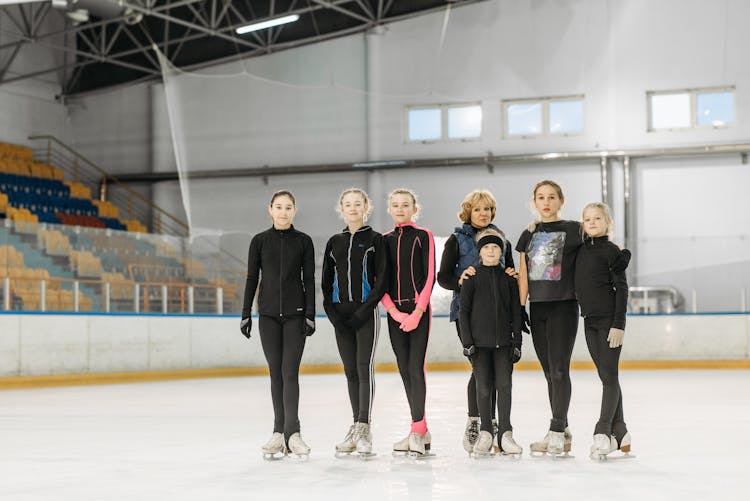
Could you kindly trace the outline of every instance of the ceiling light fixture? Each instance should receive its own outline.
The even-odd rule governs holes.
[[[296,14],[292,15],[281,17],[262,22],[254,23],[236,28],[236,33],[241,35],[252,32],[297,21],[300,16]]]

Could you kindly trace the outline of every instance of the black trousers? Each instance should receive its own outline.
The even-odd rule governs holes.
[[[476,394],[481,422],[481,430],[493,433],[492,420],[494,413],[494,404],[496,395],[498,418],[498,435],[501,436],[506,431],[512,430],[510,419],[512,396],[512,378],[513,368],[511,347],[501,347],[499,348],[477,348],[472,360],[473,372],[476,379]]]
[[[269,367],[274,415],[274,432],[281,432],[287,440],[292,434],[300,431],[300,424],[298,415],[299,399],[299,369],[306,339],[303,330],[304,316],[284,317],[273,317],[260,315],[259,320],[259,328],[262,348]]]
[[[403,382],[413,422],[418,422],[424,420],[426,393],[425,362],[427,346],[431,324],[431,308],[428,308],[422,316],[417,328],[409,332],[402,331],[398,323],[388,315],[388,325],[391,344],[395,354],[399,371]],[[402,311],[406,310],[413,311],[415,305],[411,304],[410,308],[398,308]]]
[[[530,308],[530,318],[533,344],[538,358],[542,366],[548,387],[548,393],[552,414],[550,425],[550,431],[563,432],[568,423],[567,417],[571,396],[570,361],[577,331],[579,314],[577,301],[573,300],[566,301],[532,302]]]
[[[584,319],[584,324],[586,340],[589,351],[597,369],[598,374],[603,386],[601,409],[599,420],[596,424],[594,434],[615,435],[619,443],[627,431],[623,414],[622,394],[618,376],[619,368],[619,360],[622,347],[610,348],[607,338],[612,322],[612,317],[589,317]]]
[[[479,417],[480,415],[478,403],[478,398],[476,380],[474,371],[472,370],[467,386],[467,397],[468,417]],[[494,409],[496,400],[496,391],[491,391],[492,398],[491,409]],[[455,324],[460,343],[461,342],[460,325],[456,320]],[[494,410],[492,412],[494,417]],[[493,382],[494,378],[492,378]]]
[[[342,326],[335,329],[336,340],[338,348],[344,367],[354,422],[369,423],[371,419],[371,411],[375,388],[374,373],[374,359],[380,327],[379,309],[375,307],[369,320],[355,331]],[[334,304],[338,313],[344,318],[350,317],[361,304],[357,303]]]

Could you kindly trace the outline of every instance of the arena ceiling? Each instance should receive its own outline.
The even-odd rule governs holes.
[[[61,95],[73,95],[111,86],[161,78],[160,66],[151,46],[155,43],[176,67],[192,69],[236,59],[256,56],[369,30],[381,25],[453,6],[474,3],[481,0],[1,0],[0,4],[4,41],[0,47],[0,84],[56,73],[62,83]],[[29,44],[37,44],[65,54],[60,64],[19,73],[7,71],[20,52]],[[300,16],[295,22],[242,35],[235,33],[236,28],[253,23],[271,20],[290,15]],[[64,28],[46,32],[43,27],[53,24],[64,25]],[[59,23],[45,22],[50,16],[61,18]]]

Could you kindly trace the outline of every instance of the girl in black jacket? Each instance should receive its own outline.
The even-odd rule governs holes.
[[[372,440],[370,426],[371,410],[374,393],[374,359],[380,327],[378,303],[385,292],[387,283],[386,254],[382,236],[365,223],[372,209],[368,195],[361,189],[349,188],[340,195],[338,210],[347,224],[346,228],[329,239],[325,250],[322,275],[322,287],[325,311],[335,330],[337,344],[344,367],[353,417],[353,422],[343,442],[336,445],[336,453],[348,454],[356,451],[361,455],[370,455],[372,450]]]
[[[625,270],[630,260],[630,252],[626,249],[621,251],[609,238],[613,223],[609,207],[602,203],[589,203],[583,211],[584,244],[579,251],[576,259],[575,288],[584,321],[587,346],[597,369],[603,388],[600,417],[595,427],[591,456],[602,457],[618,449],[626,453],[630,451],[631,439],[624,422],[621,390],[618,378],[618,366],[624,334],[628,292]]]
[[[269,459],[289,451],[298,456],[309,456],[310,449],[301,438],[298,415],[299,395],[299,369],[306,338],[315,332],[314,253],[312,239],[306,234],[298,231],[291,225],[296,209],[294,196],[289,191],[278,191],[273,196],[268,210],[273,223],[271,228],[254,236],[250,244],[248,259],[248,268],[240,331],[249,339],[252,326],[251,308],[260,281],[258,301],[259,325],[262,348],[269,366],[274,414],[274,426],[272,438],[263,446],[264,458]]]
[[[521,332],[522,316],[516,279],[506,274],[500,262],[506,242],[499,232],[489,229],[477,233],[477,245],[481,262],[476,268],[476,273],[464,280],[460,293],[459,322],[464,352],[471,360],[476,381],[477,400],[481,422],[481,430],[472,452],[477,455],[489,454],[493,445],[492,404],[494,399],[492,393],[497,390],[498,432],[500,451],[505,454],[521,454],[522,450],[514,440],[510,420],[513,366],[521,357]]]
[[[389,212],[395,223],[395,229],[384,234],[389,271],[388,290],[381,301],[388,314],[388,324],[391,343],[406,393],[412,420],[410,433],[406,438],[394,444],[393,449],[395,453],[410,453],[418,456],[426,454],[431,449],[431,437],[425,417],[426,384],[425,379],[425,359],[431,324],[430,300],[435,280],[435,256],[434,239],[431,230],[415,226],[414,221],[419,211],[416,196],[412,190],[400,188],[393,191],[389,196]]]

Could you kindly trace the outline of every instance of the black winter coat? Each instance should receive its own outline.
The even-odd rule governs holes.
[[[575,279],[575,287],[576,297],[581,307],[581,314],[584,318],[591,317],[612,317],[612,328],[624,329],[626,315],[628,295],[628,287],[625,271],[628,265],[631,255],[628,249],[621,250],[605,236],[593,238],[587,237],[578,252],[576,260]]]
[[[297,230],[293,226],[286,230],[278,230],[273,227],[255,235],[251,241],[248,256],[248,269],[242,314],[242,318],[250,317],[256,290],[260,281],[260,289],[258,293],[258,314],[276,317],[302,315],[310,318],[315,316],[315,264],[313,242],[308,235]]]
[[[521,347],[521,309],[518,286],[515,278],[508,276],[500,266],[485,266],[481,264],[476,267],[476,274],[464,280],[460,293],[459,319],[462,344],[466,347],[473,345],[477,347],[490,348],[514,345]]]

